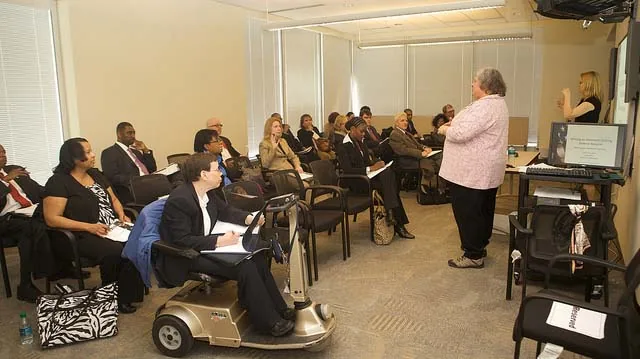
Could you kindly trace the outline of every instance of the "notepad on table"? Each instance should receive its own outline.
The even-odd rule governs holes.
[[[441,152],[443,151],[441,150],[432,150],[426,157],[428,158]]]

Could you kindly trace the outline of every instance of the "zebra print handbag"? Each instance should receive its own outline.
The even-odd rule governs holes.
[[[38,325],[42,347],[46,348],[85,341],[94,339],[111,337],[118,333],[117,323],[118,313],[117,296],[118,288],[115,282],[99,288],[77,291],[72,293],[57,295],[43,295],[39,297],[36,310],[38,321]]]

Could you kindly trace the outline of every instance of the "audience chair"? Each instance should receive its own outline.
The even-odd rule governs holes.
[[[177,154],[172,154],[167,156],[167,162],[170,164],[176,163],[176,164],[180,165],[191,155],[188,153],[175,153]]]
[[[301,202],[305,199],[307,194],[311,193],[309,207],[309,221],[305,224],[305,228],[311,232],[314,272],[315,280],[318,281],[318,271],[316,237],[316,233],[330,230],[340,224],[341,229],[343,252],[343,260],[346,260],[348,253],[349,232],[345,232],[345,218],[346,206],[342,189],[336,186],[322,185],[312,185],[305,188],[303,183],[297,171],[293,170],[284,170],[273,173],[271,179],[276,189],[278,195],[293,193],[299,196]],[[330,191],[338,200],[334,206],[327,206],[322,209],[314,207],[317,205],[316,198],[319,191],[325,192]]]
[[[369,209],[369,217],[370,237],[373,242],[373,221],[374,210],[372,198],[372,189],[370,180],[367,176],[359,175],[348,175],[346,174],[338,175],[332,162],[328,160],[315,161],[310,164],[314,178],[320,185],[324,185],[337,186],[343,189],[346,206],[345,218],[346,230],[349,234],[349,215],[353,215],[353,221],[356,222],[357,214]],[[335,208],[338,204],[339,199],[335,196],[331,198],[317,203],[313,208],[321,209],[326,208]],[[345,182],[348,181],[358,182],[358,187],[363,189],[362,193],[350,192]],[[350,244],[347,249],[347,253],[350,257]]]
[[[5,291],[6,298],[10,298],[12,295],[11,285],[9,276],[8,271],[5,253],[4,248],[16,247],[16,245],[10,245],[5,243],[1,233],[0,236],[0,264],[4,283]]]
[[[574,217],[570,212],[568,206],[539,205],[533,208],[530,228],[524,228],[513,213],[509,216],[510,224],[510,243],[517,243],[522,253],[520,268],[522,291],[522,298],[526,298],[527,280],[532,271],[542,273],[546,270],[550,260],[557,255],[569,253],[572,232],[575,224]],[[609,231],[606,219],[606,209],[602,206],[592,206],[582,217],[585,232],[588,236],[591,247],[586,250],[585,255],[607,261],[608,241],[615,238]],[[575,274],[571,274],[570,266],[565,263],[561,263],[548,270],[550,275],[572,279],[579,279],[586,280],[585,291],[585,300],[590,302],[592,290],[593,279],[601,279],[603,283],[605,305],[608,305],[609,292],[608,287],[608,271],[602,268],[585,263],[583,268],[575,270]],[[512,280],[512,275],[508,272],[507,285],[507,299],[510,299]]]
[[[561,346],[567,350],[588,357],[610,359],[625,359],[640,358],[640,308],[638,304],[636,293],[640,285],[640,249],[632,259],[627,268],[610,262],[588,256],[572,255],[564,254],[553,257],[550,261],[545,274],[545,289],[523,299],[513,330],[513,339],[515,343],[514,358],[518,359],[520,355],[521,344],[523,337],[537,341],[536,357],[541,351],[542,343],[551,343]],[[626,287],[615,308],[602,307],[555,293],[547,289],[549,282],[550,275],[557,262],[576,260],[608,270],[616,270],[624,272],[624,280]],[[547,324],[547,319],[554,303],[562,303],[573,307],[575,309],[588,310],[607,316],[604,326],[603,339],[597,339],[586,335]]]
[[[130,187],[134,202],[126,204],[129,207],[135,208],[136,210],[140,210],[145,206],[163,196],[170,194],[172,186],[167,177],[161,174],[151,174],[149,175],[132,177],[130,181]]]

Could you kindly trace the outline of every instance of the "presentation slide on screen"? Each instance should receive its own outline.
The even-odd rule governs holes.
[[[567,132],[565,162],[567,163],[600,166],[615,166],[615,161],[618,132],[618,126],[569,126]]]

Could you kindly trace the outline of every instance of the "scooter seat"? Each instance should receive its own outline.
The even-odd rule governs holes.
[[[204,282],[208,283],[212,285],[220,285],[229,280],[225,277],[196,272],[189,272],[187,275],[187,279],[190,280]]]

